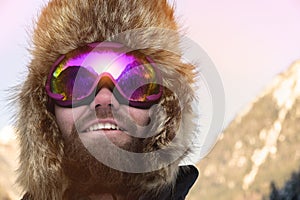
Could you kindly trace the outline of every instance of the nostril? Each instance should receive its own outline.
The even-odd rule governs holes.
[[[107,107],[112,108],[114,107],[114,105],[110,103],[106,105],[98,104],[95,105],[95,108],[103,107]]]

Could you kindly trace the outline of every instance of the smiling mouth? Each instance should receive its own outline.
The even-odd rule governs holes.
[[[114,130],[118,130],[123,131],[125,130],[119,127],[118,126],[118,125],[110,123],[98,123],[96,124],[95,124],[86,129],[84,132],[98,131],[103,130],[107,131]]]

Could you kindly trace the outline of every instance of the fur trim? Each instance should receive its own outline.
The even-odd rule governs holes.
[[[28,67],[28,75],[17,98],[20,109],[17,116],[17,131],[21,147],[18,183],[23,187],[24,191],[29,193],[33,199],[40,199],[47,200],[62,199],[64,188],[67,184],[61,165],[64,154],[64,146],[61,134],[52,113],[47,107],[49,101],[45,91],[45,82],[51,66],[59,56],[77,48],[93,42],[99,42],[107,40],[118,41],[134,49],[139,49],[154,60],[160,66],[163,73],[165,87],[172,92],[165,92],[164,98],[157,106],[157,121],[154,126],[157,133],[155,137],[151,138],[153,142],[147,147],[149,151],[169,145],[171,150],[169,153],[175,156],[178,149],[188,152],[189,138],[196,126],[189,121],[194,117],[191,108],[191,102],[193,98],[193,90],[191,86],[195,77],[194,66],[182,63],[178,44],[179,38],[177,25],[174,18],[173,8],[168,5],[166,0],[78,0],[74,1],[66,0],[52,0],[43,10],[35,28],[33,38],[32,59]],[[145,190],[158,190],[174,182],[181,157],[171,164],[162,168],[159,172],[160,176],[153,180],[150,172],[149,179],[142,180],[140,184]],[[136,36],[125,32],[134,29],[140,30]],[[159,158],[152,159],[159,164]],[[124,33],[120,38],[119,33]],[[168,34],[172,31],[172,37]]]

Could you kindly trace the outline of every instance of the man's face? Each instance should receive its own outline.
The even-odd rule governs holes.
[[[73,108],[68,108],[57,106],[55,106],[55,114],[58,125],[63,135],[63,136],[67,141],[69,137],[72,137],[72,131],[76,131],[84,146],[89,150],[94,150],[98,149],[104,151],[106,150],[98,147],[99,144],[107,139],[119,147],[128,149],[133,141],[133,137],[137,138],[142,137],[145,135],[146,128],[150,120],[149,114],[150,110],[148,109],[139,109],[126,105],[120,104],[113,94],[111,90],[103,86],[96,95],[94,99],[90,104]]]
[[[136,176],[127,172],[148,169],[148,165],[145,161],[145,155],[152,151],[152,147],[156,132],[152,130],[156,121],[154,113],[163,93],[162,78],[155,64],[151,62],[149,58],[137,51],[124,53],[123,45],[115,43],[102,43],[100,44],[93,44],[75,50],[58,59],[51,68],[46,85],[46,90],[49,96],[55,103],[54,110],[57,124],[63,136],[64,144],[63,169],[67,177],[73,184],[72,190],[81,193],[99,192],[99,188],[111,189],[128,183],[131,178],[134,184]],[[155,155],[150,154],[147,158]]]
[[[91,152],[95,154],[102,152],[107,143],[112,143],[116,146],[127,150],[138,151],[138,149],[134,149],[132,143],[141,138],[147,138],[146,131],[150,126],[150,109],[152,102],[156,102],[161,97],[160,77],[154,67],[145,56],[136,51],[124,53],[128,50],[122,44],[105,42],[98,44],[91,44],[68,53],[63,59],[56,63],[51,71],[47,81],[47,92],[56,100],[55,113],[58,125],[62,133],[63,137],[67,140],[71,137],[79,137],[84,146]]]

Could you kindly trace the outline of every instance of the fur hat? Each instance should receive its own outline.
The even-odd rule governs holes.
[[[194,66],[182,62],[179,44],[180,37],[172,6],[168,5],[167,0],[77,0],[73,1],[67,0],[52,0],[42,11],[35,27],[31,49],[32,59],[28,66],[28,75],[19,92],[17,98],[19,108],[16,126],[21,149],[20,154],[20,162],[18,182],[22,187],[24,192],[28,192],[33,199],[62,199],[63,191],[67,184],[65,175],[62,168],[62,162],[64,155],[64,143],[53,112],[47,107],[49,100],[45,90],[45,82],[51,66],[60,56],[92,42],[113,41],[120,42],[131,48],[139,50],[150,57],[153,61],[159,65],[163,75],[165,91],[162,99],[157,106],[156,122],[152,131],[156,131],[155,137],[151,138],[146,148],[150,151],[170,147],[168,153],[171,163],[161,166],[157,172],[160,176],[150,181],[140,181],[140,188],[157,190],[174,182],[178,168],[178,164],[189,150],[188,146],[195,127],[191,119],[195,116],[191,108],[191,103],[194,97],[193,82],[196,76]],[[160,166],[159,158],[153,158],[153,162]]]

